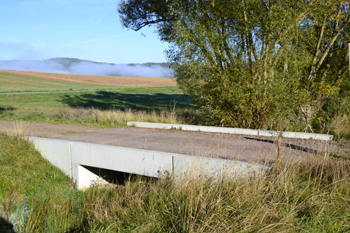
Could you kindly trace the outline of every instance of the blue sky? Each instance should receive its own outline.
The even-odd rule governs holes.
[[[119,63],[166,62],[164,50],[168,48],[168,44],[160,41],[153,27],[148,27],[137,32],[132,31],[122,27],[117,10],[117,6],[120,0],[12,0],[1,0],[0,5],[0,60],[12,60],[16,59],[23,60],[38,60],[57,57],[70,57],[102,62]],[[141,35],[142,32],[145,36]]]

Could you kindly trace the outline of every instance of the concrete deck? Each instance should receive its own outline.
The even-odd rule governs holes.
[[[140,149],[158,151],[170,153],[228,159],[233,160],[265,164],[270,164],[273,162],[276,152],[275,138],[271,137],[252,136],[242,135],[234,135],[222,133],[192,132],[178,130],[148,129],[129,127],[125,128],[121,128],[102,130],[55,137],[56,139],[99,144]],[[318,140],[294,139],[283,139],[281,145],[281,150],[284,157],[284,161],[291,160],[295,161],[306,157],[311,154],[325,151],[329,149],[329,142]]]

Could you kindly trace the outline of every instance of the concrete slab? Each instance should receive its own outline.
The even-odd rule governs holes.
[[[144,128],[161,129],[179,129],[189,131],[196,131],[207,132],[222,133],[237,134],[254,136],[277,137],[281,132],[276,131],[247,129],[235,128],[219,127],[203,126],[176,124],[153,123],[147,122],[128,122],[127,125],[132,126]],[[333,140],[333,135],[323,134],[310,133],[294,132],[282,132],[282,136],[286,138],[308,139],[327,140],[325,141]]]
[[[271,137],[251,136],[222,133],[199,132],[179,130],[149,129],[132,127],[111,129],[54,137],[57,139],[98,144],[124,147],[165,152],[170,153],[199,156],[214,158],[220,158],[254,163],[269,164],[273,163],[276,152],[275,138]],[[328,150],[332,146],[330,141],[294,139],[282,139],[281,150],[284,156],[284,161],[292,160],[296,161],[304,158],[311,154]],[[337,151],[336,147],[331,150]]]

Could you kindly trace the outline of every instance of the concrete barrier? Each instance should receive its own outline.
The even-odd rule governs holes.
[[[87,188],[96,181],[101,179],[98,175],[92,172],[87,167],[99,168],[157,178],[169,173],[176,179],[184,178],[190,172],[195,173],[190,169],[196,169],[196,171],[200,171],[200,175],[210,176],[216,178],[221,177],[225,174],[234,177],[252,175],[265,170],[269,167],[258,164],[253,164],[244,162],[227,160],[184,155],[154,151],[129,148],[78,142],[32,137],[26,137],[30,142],[34,143],[36,149],[41,153],[44,158],[48,159],[51,163],[59,168],[74,180],[78,189],[83,189]]]
[[[142,128],[165,129],[176,129],[190,131],[212,132],[217,133],[224,133],[235,134],[255,136],[276,137],[281,133],[281,136],[287,138],[309,139],[326,140],[333,140],[333,135],[323,134],[310,133],[294,132],[284,132],[264,130],[243,129],[237,128],[218,127],[204,126],[189,125],[179,124],[171,124],[159,123],[139,122],[135,122],[127,122],[127,126],[142,127]]]

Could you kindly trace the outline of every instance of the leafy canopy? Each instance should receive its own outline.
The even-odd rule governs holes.
[[[336,0],[271,0],[170,0],[166,1],[146,0],[122,0],[118,8],[123,25],[128,28],[138,30],[148,25],[155,25],[161,40],[169,42],[172,46],[167,52],[168,58],[174,65],[174,74],[180,87],[199,105],[206,117],[204,123],[214,125],[222,123],[229,126],[256,128],[274,128],[285,129],[288,122],[312,128],[310,122],[324,122],[335,113],[334,103],[341,103],[349,93],[349,78],[347,72],[347,47],[343,41],[349,38],[350,24],[349,2]]]

